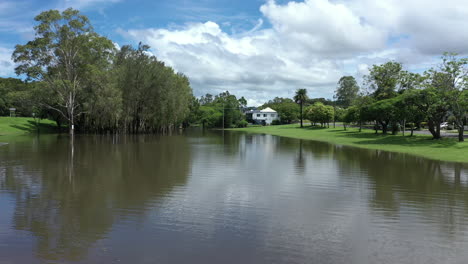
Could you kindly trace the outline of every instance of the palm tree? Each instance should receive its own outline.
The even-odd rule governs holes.
[[[306,89],[298,89],[294,97],[294,101],[300,105],[300,126],[302,129],[303,125],[303,107],[304,103],[308,98]]]

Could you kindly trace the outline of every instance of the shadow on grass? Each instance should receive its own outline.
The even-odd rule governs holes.
[[[29,120],[25,123],[20,125],[11,125],[11,127],[24,131],[26,133],[31,133],[35,132],[44,133],[52,133],[59,132],[59,131],[58,127],[52,124],[48,123],[40,123],[40,122],[36,125],[37,124],[33,121]]]
[[[407,135],[403,136],[401,134],[395,135],[387,134],[387,135],[371,133],[369,131],[365,131],[361,132],[349,130],[338,130],[335,129],[323,131],[325,132],[335,134],[332,136],[338,137],[354,139],[362,139],[358,141],[353,141],[354,144],[361,145],[391,145],[420,146],[426,146],[436,148],[443,148],[455,146],[458,142],[452,138],[444,138],[440,140],[433,140],[430,136],[416,135],[412,137]],[[304,129],[311,130],[323,130],[328,129],[323,127],[308,127]]]

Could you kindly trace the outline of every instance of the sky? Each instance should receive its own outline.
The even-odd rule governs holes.
[[[420,72],[437,65],[443,52],[468,53],[468,2],[464,0],[306,0],[302,1],[272,0],[156,0],[0,0],[0,77],[14,77],[14,63],[10,60],[15,44],[23,44],[34,38],[34,17],[42,11],[53,9],[63,10],[69,7],[78,9],[89,18],[98,33],[109,38],[118,45],[136,45],[140,42],[150,45],[152,54],[176,70],[188,76],[195,95],[216,94],[227,90],[238,97],[244,96],[253,107],[276,97],[292,97],[296,89],[306,88],[310,97],[332,98],[338,81],[343,75],[354,75],[360,83],[370,66],[392,60],[400,61],[407,70]]]

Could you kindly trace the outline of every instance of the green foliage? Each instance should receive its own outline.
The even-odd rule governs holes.
[[[346,109],[339,107],[335,107],[334,111],[335,115],[335,121],[344,122],[345,116],[347,111],[346,110]]]
[[[240,120],[239,122],[238,120],[236,127],[238,128],[242,128],[247,127],[248,123],[246,120]]]
[[[75,123],[81,132],[127,132],[132,133],[165,131],[174,129],[187,120],[191,109],[196,106],[192,104],[193,97],[188,78],[166,66],[148,53],[149,46],[140,44],[137,49],[125,45],[118,52],[111,41],[93,31],[90,21],[76,10],[70,8],[63,11],[51,10],[43,12],[35,18],[38,24],[34,27],[37,38],[22,45],[17,45],[13,54],[13,59],[17,64],[16,73],[25,75],[28,79],[37,81],[34,89],[30,89],[27,94],[21,94],[22,90],[16,89],[8,100],[11,105],[20,100],[22,106],[30,106],[29,114],[34,109],[54,119],[59,126],[64,120],[68,122],[70,129]],[[3,113],[7,104],[1,99],[0,109]],[[0,94],[5,90],[0,87]]]
[[[398,120],[396,103],[398,100],[398,98],[392,98],[390,99],[386,99],[375,102],[369,106],[368,111],[368,116],[369,118],[377,121],[382,127],[382,134],[386,134],[389,125],[391,121]]]
[[[84,90],[87,85],[97,85],[90,82],[91,76],[100,70],[110,67],[111,59],[115,49],[112,41],[95,33],[87,17],[80,14],[78,10],[69,8],[60,13],[58,10],[45,11],[34,18],[38,23],[34,28],[36,38],[23,45],[16,45],[12,58],[18,65],[15,70],[17,74],[25,74],[29,80],[43,81],[47,83],[46,87],[51,90],[56,98],[56,105],[46,105],[61,114],[69,122],[70,128],[74,125],[75,119],[84,111],[83,106]],[[72,128],[69,133],[73,133]]]
[[[335,98],[338,105],[346,108],[350,106],[356,99],[358,95],[359,89],[359,87],[354,77],[352,76],[344,76],[339,79],[337,90],[335,92]]]
[[[369,75],[365,76],[365,82],[370,88],[373,92],[373,96],[378,100],[390,98],[396,96],[396,90],[401,82],[402,64],[394,61],[391,61],[381,65],[373,65],[369,70]]]
[[[199,116],[200,123],[204,126],[202,127],[207,127],[211,128],[212,127],[219,126],[221,123],[223,112],[216,108],[217,107],[203,105],[199,107],[200,115],[199,113],[200,117]]]
[[[210,94],[201,97],[199,101],[201,104],[191,123],[200,123],[204,127],[210,128],[217,127],[221,128],[222,127],[226,128],[237,127],[240,125],[249,124],[244,119],[244,117],[240,109],[246,105],[246,100],[242,97],[238,99],[227,91],[219,94],[214,97]]]
[[[273,120],[271,124],[272,125],[281,125],[281,121],[279,120]]]
[[[305,89],[298,89],[295,94],[294,98],[293,98],[296,103],[300,105],[300,124],[302,128],[303,126],[303,117],[304,119],[303,111],[303,107],[306,102],[308,99],[307,90]]]
[[[318,102],[313,105],[306,108],[305,111],[305,117],[309,120],[314,123],[319,123],[323,126],[333,120],[334,116],[334,111],[333,107],[329,106],[327,106],[319,102]]]
[[[289,124],[299,119],[300,112],[300,108],[298,104],[297,104],[292,100],[293,99],[276,97],[272,100],[269,101],[261,107],[263,109],[267,107],[269,107],[273,109],[278,113],[280,119],[279,123],[280,122],[284,124]]]
[[[359,108],[356,106],[352,106],[348,108],[347,108],[342,121],[349,124],[350,123],[357,122],[360,120],[359,115]]]
[[[189,115],[189,111],[193,100],[192,91],[187,77],[181,74],[175,73],[173,69],[164,65],[148,52],[149,46],[140,44],[136,50],[130,46],[123,46],[116,56],[115,67],[111,73],[116,77],[115,83],[116,93],[121,95],[121,103],[117,100],[112,103],[111,108],[118,107],[121,105],[121,111],[115,111],[115,116],[119,121],[118,125],[120,130],[132,133],[166,131],[176,128],[185,121]]]
[[[308,98],[305,103],[304,105],[312,105],[318,102],[319,102],[325,105],[330,105],[332,106],[337,104],[333,101],[328,99],[322,98]]]

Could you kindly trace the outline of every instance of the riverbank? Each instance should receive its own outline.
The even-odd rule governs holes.
[[[396,152],[406,153],[436,160],[468,163],[468,142],[457,142],[457,140],[452,138],[444,138],[441,140],[431,140],[431,136],[423,135],[414,135],[413,137],[398,135],[388,135],[376,134],[371,130],[364,130],[359,133],[357,128],[349,128],[345,132],[342,127],[338,128],[321,128],[308,126],[301,129],[298,124],[292,125],[269,126],[228,129],[234,131],[241,131],[251,133],[257,133],[268,134],[293,138],[319,141],[370,149],[375,149]]]
[[[33,118],[23,117],[0,117],[0,136],[10,136],[21,135],[39,132],[40,133],[54,133],[58,130],[55,122],[50,120],[44,119],[36,122]]]

